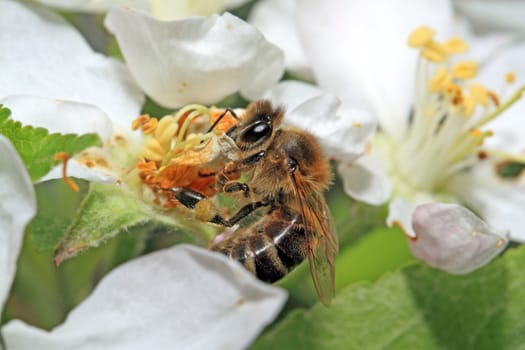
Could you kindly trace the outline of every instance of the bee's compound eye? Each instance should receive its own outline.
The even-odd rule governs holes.
[[[296,159],[292,157],[288,157],[288,170],[290,174],[292,174],[296,171],[298,167],[298,163]]]
[[[270,124],[266,122],[259,121],[250,126],[244,130],[240,136],[240,141],[247,143],[256,143],[266,138],[271,134],[272,128]]]

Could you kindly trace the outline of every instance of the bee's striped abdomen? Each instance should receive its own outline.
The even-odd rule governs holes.
[[[211,250],[220,252],[240,262],[260,279],[267,282],[275,282],[283,277],[296,266],[304,260],[307,254],[307,240],[302,223],[296,223],[298,215],[285,208],[281,207],[275,209],[250,227],[241,230],[212,247]]]

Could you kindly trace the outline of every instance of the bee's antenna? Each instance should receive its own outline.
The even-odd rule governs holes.
[[[233,117],[237,120],[239,120],[238,116],[236,114],[232,109],[228,108],[226,108],[224,112],[218,117],[212,125],[207,132],[211,132],[226,115],[228,113],[230,113],[232,117]]]

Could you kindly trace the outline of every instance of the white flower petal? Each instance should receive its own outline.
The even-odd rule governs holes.
[[[72,133],[80,135],[90,133],[96,133],[103,141],[110,137],[112,130],[111,122],[103,111],[95,106],[83,103],[24,95],[15,95],[0,99],[0,103],[11,110],[11,119],[18,121],[27,126],[41,127],[45,128],[51,133],[61,133],[65,134]]]
[[[510,235],[511,239],[516,241],[525,242],[525,221],[522,214],[525,207],[525,177],[523,173],[515,179],[503,179],[497,175],[498,162],[494,160],[488,159],[470,170],[460,174],[452,179],[449,185],[451,191],[461,196],[462,200],[479,213],[482,218],[490,225],[510,231]]]
[[[472,22],[474,27],[478,32],[497,31],[516,31],[521,33],[525,33],[525,23],[523,20],[523,14],[525,11],[525,3],[521,1],[509,0],[455,0],[453,3],[455,8]]]
[[[11,118],[25,125],[45,128],[51,133],[74,133],[79,135],[96,132],[104,143],[108,140],[112,132],[112,125],[106,114],[98,108],[92,105],[77,102],[23,95],[16,95],[0,99],[0,103],[11,109]],[[99,162],[93,161],[90,167],[78,161],[79,156],[69,161],[67,171],[68,176],[75,177],[96,182],[114,183],[119,176],[118,172],[105,166],[98,166]],[[62,165],[58,165],[38,181],[40,182],[52,179],[62,178]],[[108,158],[100,152],[100,158]],[[111,160],[107,159],[104,163],[111,164]]]
[[[297,32],[295,19],[296,7],[296,0],[267,0],[256,2],[252,9],[248,18],[248,22],[258,28],[264,35],[266,39],[278,46],[285,53],[285,63],[287,70],[295,76],[308,80],[312,79],[312,73],[302,48]]]
[[[387,173],[382,164],[374,155],[367,155],[357,159],[353,164],[348,164],[340,163],[338,167],[338,171],[343,182],[344,190],[351,197],[369,204],[376,205],[384,204],[388,199],[392,190],[392,184],[389,179]]]
[[[487,125],[494,132],[494,136],[487,139],[484,146],[488,148],[495,148],[516,153],[521,153],[525,152],[525,139],[523,136],[523,130],[525,130],[525,100],[521,99],[507,110],[500,116]],[[524,85],[525,79],[525,67],[523,63],[523,57],[525,57],[525,44],[521,44],[507,47],[505,50],[500,50],[499,54],[492,57],[479,73],[479,81],[490,88],[491,87],[498,91],[499,87],[503,85],[505,80],[505,74],[512,71],[516,74],[516,78],[519,83],[512,86],[507,87],[507,96],[499,97],[504,101],[509,94],[514,92],[520,87]]]
[[[312,85],[296,81],[284,81],[268,90],[264,96],[274,104],[285,107],[286,111],[284,123],[292,125],[306,130],[313,134],[320,142],[325,153],[328,157],[349,163],[355,160],[364,153],[377,126],[377,122],[366,112],[358,110],[341,110],[341,102],[334,96],[326,93]]]
[[[93,12],[107,12],[111,7],[118,6],[124,6],[148,12],[151,12],[151,7],[150,0],[79,0],[36,0],[39,2],[52,7],[70,11]]]
[[[128,9],[112,9],[106,18],[105,24],[110,31],[115,34],[132,74],[147,94],[160,104],[170,107],[177,107],[190,103],[213,103],[236,91],[241,90],[242,95],[250,99],[260,98],[266,89],[278,81],[284,70],[283,54],[278,48],[267,42],[257,30],[233,15],[226,13],[222,16],[196,17],[170,22],[163,22]]]
[[[0,74],[3,82],[0,86],[0,97],[17,94],[26,94],[87,103],[99,107],[113,120],[120,120],[129,122],[138,115],[144,98],[126,68],[122,63],[93,52],[78,32],[62,18],[48,10],[10,1],[1,1],[0,6],[0,42],[2,42],[2,55],[0,55]]]
[[[194,247],[182,245],[135,259],[117,268],[102,280],[90,297],[73,310],[62,325],[49,332],[38,329],[18,321],[9,322],[3,329],[7,349],[66,349],[85,350],[108,349],[245,349],[256,336],[278,313],[286,298],[283,290],[260,282],[238,263],[218,254]]]
[[[479,62],[482,66],[493,58],[493,56],[503,49],[512,42],[514,38],[511,35],[502,33],[489,33],[482,35],[473,32],[471,25],[464,17],[456,14],[454,23],[454,27],[455,36],[462,38],[468,45],[468,51],[464,53],[455,55],[451,58],[451,62],[455,62],[463,60],[470,60],[474,59]]]
[[[389,203],[389,210],[387,220],[387,224],[390,228],[395,225],[399,227],[405,233],[406,237],[410,239],[416,237],[416,235],[412,227],[412,217],[416,206],[400,197],[397,197]]]
[[[207,16],[215,13],[219,13],[229,8],[235,8],[244,4],[249,0],[201,0],[197,1],[193,0],[179,0],[175,1],[171,0],[151,0],[152,13],[156,18],[164,20],[171,20],[194,16]]]
[[[441,269],[454,274],[464,274],[472,271],[486,264],[506,247],[508,240],[507,235],[489,228],[485,223],[466,208],[455,204],[430,203],[417,206],[413,215],[413,228],[416,232],[417,238],[409,241],[410,248],[414,255],[431,266]]]
[[[36,213],[36,199],[33,187],[24,165],[18,154],[8,139],[0,134],[0,314],[2,313],[2,309],[10,288],[12,280],[15,274],[18,255],[22,244],[25,228],[27,224]]]
[[[399,3],[387,0],[377,1],[355,1],[341,0],[320,3],[314,0],[305,0],[297,2],[298,14],[298,30],[303,48],[320,86],[339,97],[345,104],[371,111],[379,120],[382,128],[393,136],[400,137],[407,125],[409,113],[414,97],[414,77],[417,53],[407,47],[407,38],[411,31],[423,24],[433,27],[447,38],[452,26],[452,11],[448,1],[414,0]]]
[[[72,159],[67,162],[67,174],[69,177],[73,177],[92,182],[115,184],[121,175],[116,172],[109,169],[95,166],[91,168],[86,166],[75,158]],[[63,177],[62,170],[63,165],[58,165],[52,169],[37,182],[42,182],[54,179],[59,179]]]

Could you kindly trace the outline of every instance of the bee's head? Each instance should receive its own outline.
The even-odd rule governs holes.
[[[264,145],[271,143],[276,128],[280,123],[283,117],[284,112],[282,108],[273,108],[270,102],[266,100],[261,100],[252,103],[248,106],[239,124],[231,128],[227,133],[234,141],[241,151],[247,151],[264,149]]]

